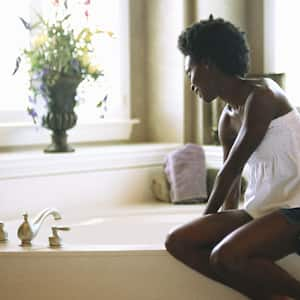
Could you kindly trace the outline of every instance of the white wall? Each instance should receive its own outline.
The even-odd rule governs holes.
[[[15,220],[22,220],[23,213],[28,212],[31,219],[40,211],[48,207],[55,207],[61,212],[63,219],[83,219],[93,217],[97,217],[127,208],[131,206],[135,206],[152,205],[157,203],[152,193],[151,186],[152,180],[163,173],[163,164],[167,154],[181,146],[177,144],[138,144],[134,145],[105,146],[97,148],[77,148],[75,153],[46,155],[41,151],[29,151],[25,152],[0,154],[0,221]],[[222,152],[220,147],[205,146],[206,167],[219,168],[222,163]],[[167,205],[168,209],[172,209],[172,205]]]
[[[221,17],[227,20],[232,22],[243,30],[246,30],[246,10],[245,8],[246,4],[246,0],[198,0],[197,3],[198,8],[197,8],[199,20],[208,18],[211,13],[215,17]]]
[[[194,127],[198,126],[197,117],[195,118],[187,110],[193,110],[195,105],[190,105],[184,101],[192,101],[186,92],[185,79],[182,54],[177,50],[177,41],[179,33],[187,26],[186,13],[188,6],[196,7],[197,13],[194,14],[195,18],[194,22],[200,19],[207,18],[211,12],[217,17],[222,17],[240,26],[242,30],[246,30],[246,0],[229,0],[225,1],[217,0],[198,0],[193,1],[175,0],[153,0],[145,2],[146,17],[145,30],[146,39],[145,44],[146,49],[145,54],[145,67],[147,71],[145,79],[145,87],[146,95],[144,100],[144,104],[147,109],[147,139],[152,142],[186,142],[187,139],[196,134],[192,132]]]
[[[21,223],[23,213],[28,212],[31,221],[38,212],[48,207],[53,207],[58,209],[61,213],[63,218],[85,218],[99,216],[105,211],[113,208],[117,206],[120,208],[125,204],[141,204],[153,200],[150,188],[152,174],[162,169],[158,167],[124,169],[108,171],[97,171],[67,174],[63,174],[52,176],[42,175],[42,176],[18,178],[14,179],[0,180],[1,200],[1,220],[19,219]]]
[[[162,172],[162,164],[167,153],[175,149],[179,145],[154,145],[143,144],[139,145],[128,145],[93,147],[77,147],[75,153],[59,154],[44,154],[42,150],[13,153],[0,153],[0,220],[21,219],[24,212],[28,212],[31,219],[38,212],[47,207],[55,207],[61,212],[64,218],[69,216],[82,218],[100,215],[106,210],[130,204],[144,204],[154,200],[151,190],[151,181],[158,172]]]
[[[152,0],[146,2],[147,19],[146,26],[147,39],[146,44],[147,48],[145,62],[147,71],[147,75],[146,79],[147,85],[146,89],[147,95],[145,99],[148,110],[148,137],[150,141],[161,142],[182,142],[184,131],[183,117],[184,103],[183,99],[184,89],[184,83],[183,60],[182,56],[177,49],[177,39],[180,32],[182,31],[184,22],[183,5],[185,1],[179,0]]]
[[[130,25],[130,75],[131,79],[130,81],[131,101],[131,117],[140,119],[140,123],[134,127],[131,139],[133,141],[144,141],[148,140],[147,135],[147,125],[148,121],[147,114],[146,87],[146,77],[147,71],[145,62],[147,45],[146,42],[146,26],[145,28],[146,20],[145,1],[137,0],[129,0],[130,6],[130,19],[129,17]]]

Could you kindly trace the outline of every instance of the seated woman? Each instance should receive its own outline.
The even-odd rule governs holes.
[[[210,19],[196,23],[180,34],[177,45],[185,57],[185,71],[191,83],[191,89],[204,101],[209,103],[218,97],[225,101],[226,105],[219,120],[219,137],[224,151],[224,164],[217,176],[203,216],[176,229],[167,236],[166,249],[176,258],[202,274],[233,288],[251,299],[267,300],[272,299],[300,299],[300,282],[278,266],[275,261],[298,250],[298,238],[300,231],[300,205],[300,116],[289,102],[283,90],[273,81],[269,79],[254,80],[245,78],[249,65],[249,49],[243,32],[229,22],[210,17]],[[240,196],[240,178],[246,162],[249,166],[249,182],[245,195],[244,208],[237,209]]]

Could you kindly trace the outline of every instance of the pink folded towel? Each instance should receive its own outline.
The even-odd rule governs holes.
[[[183,203],[202,202],[207,199],[206,173],[205,156],[203,148],[201,146],[193,144],[187,144],[182,147],[168,154],[166,158],[165,167],[165,173],[170,186],[170,198],[172,203]]]

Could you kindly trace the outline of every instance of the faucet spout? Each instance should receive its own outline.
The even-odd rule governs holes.
[[[50,208],[46,208],[37,215],[33,222],[33,225],[37,225],[40,226],[46,218],[50,215],[52,215],[56,221],[61,219],[61,215],[60,214],[56,209]]]
[[[61,215],[60,214],[56,209],[50,208],[46,208],[37,215],[32,224],[33,233],[33,237],[35,237],[39,231],[42,224],[47,217],[51,215],[53,216],[54,220],[59,220],[61,219]]]

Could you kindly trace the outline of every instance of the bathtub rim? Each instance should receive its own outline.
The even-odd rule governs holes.
[[[158,244],[146,244],[120,245],[116,244],[110,245],[66,245],[62,247],[58,248],[51,248],[46,246],[38,245],[34,245],[30,247],[21,247],[17,245],[0,244],[0,257],[16,257],[25,256],[23,257],[34,256],[42,257],[49,256],[53,256],[57,257],[62,256],[79,256],[102,255],[114,256],[133,255],[166,255],[167,252],[164,245]]]

